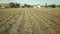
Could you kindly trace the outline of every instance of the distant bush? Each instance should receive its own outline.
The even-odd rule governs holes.
[[[0,7],[1,7],[1,6],[0,5]]]
[[[60,8],[60,5],[56,6]]]
[[[32,5],[24,4],[24,7],[29,7],[27,8],[34,7]]]

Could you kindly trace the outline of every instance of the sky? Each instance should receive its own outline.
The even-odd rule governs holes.
[[[0,3],[4,3],[15,2],[23,4],[26,4],[37,5],[35,4],[44,5],[45,3],[50,4],[58,4],[56,5],[60,4],[60,0],[0,0]]]

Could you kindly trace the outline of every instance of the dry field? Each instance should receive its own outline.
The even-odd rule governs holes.
[[[37,8],[11,8],[7,9],[0,9],[0,34],[60,34],[60,8],[39,8],[41,9]]]

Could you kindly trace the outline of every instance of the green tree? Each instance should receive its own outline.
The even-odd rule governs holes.
[[[12,2],[10,3],[9,4],[10,8],[14,8],[15,6],[16,5]]]
[[[12,3],[9,3],[10,8],[19,8],[19,5],[21,4],[10,2]]]
[[[47,2],[45,5],[46,9],[47,7]]]

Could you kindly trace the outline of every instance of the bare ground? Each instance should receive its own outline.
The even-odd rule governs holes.
[[[35,9],[37,8],[19,8],[15,9],[17,8],[13,8],[11,9],[0,9],[0,34],[60,34],[60,8],[43,8],[37,9],[39,8]]]

